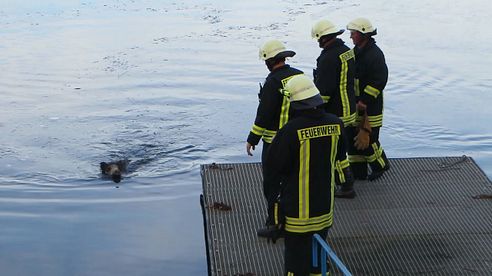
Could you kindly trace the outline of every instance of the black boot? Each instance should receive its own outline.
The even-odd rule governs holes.
[[[347,198],[352,199],[356,196],[355,189],[354,191],[353,187],[347,187],[343,186],[339,188],[337,188],[337,189],[334,196],[337,198]]]
[[[384,173],[386,171],[390,169],[390,167],[389,163],[386,163],[386,166],[381,169],[373,169],[371,173],[368,177],[369,182],[370,181],[373,181],[381,177]]]

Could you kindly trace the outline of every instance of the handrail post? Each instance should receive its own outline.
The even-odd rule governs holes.
[[[317,234],[314,234],[312,244],[312,257],[313,257],[312,261],[313,267],[318,267],[318,246],[321,246],[321,267],[322,275],[325,276],[327,275],[327,264],[326,266],[327,255],[343,274],[345,276],[353,276],[342,262],[336,255],[334,251],[330,248],[325,240],[321,238],[321,236]]]

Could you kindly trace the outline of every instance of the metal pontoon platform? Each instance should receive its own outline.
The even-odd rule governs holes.
[[[492,275],[492,198],[492,183],[470,156],[456,157],[437,157],[390,159],[391,169],[375,182],[356,181],[355,187],[358,196],[354,199],[336,199],[333,227],[329,231],[327,241],[353,275]],[[270,276],[283,275],[283,241],[272,244],[256,236],[256,230],[262,227],[267,212],[261,186],[262,176],[260,163],[240,163],[236,164],[214,164],[202,165],[203,197],[205,233],[209,274],[216,276]],[[335,269],[332,275],[341,275]]]

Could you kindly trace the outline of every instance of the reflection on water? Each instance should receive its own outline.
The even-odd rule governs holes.
[[[492,81],[488,72],[491,49],[487,39],[491,33],[467,33],[474,42],[465,44],[453,39],[457,30],[492,23],[483,6],[458,3],[434,17],[438,5],[421,1],[395,4],[390,7],[383,1],[373,1],[369,4],[355,4],[350,1],[283,2],[270,0],[252,3],[241,1],[166,1],[144,0],[75,1],[45,0],[36,2],[5,0],[0,5],[1,46],[0,109],[0,266],[4,275],[206,275],[206,263],[201,215],[198,198],[201,191],[199,164],[215,162],[244,162],[259,161],[259,148],[252,159],[244,153],[244,141],[253,121],[257,103],[257,85],[267,74],[265,67],[257,58],[257,48],[265,39],[280,38],[298,53],[290,62],[306,72],[310,72],[319,53],[318,45],[309,38],[311,23],[325,15],[342,26],[354,15],[362,13],[373,16],[379,31],[377,41],[385,52],[390,70],[390,80],[385,93],[385,113],[382,144],[390,157],[469,155],[492,177],[492,128],[489,122]],[[118,185],[100,176],[99,163],[126,158],[132,160],[128,173]],[[451,24],[452,33],[444,31],[443,24]],[[469,18],[455,26],[455,18]],[[351,46],[348,33],[341,37]],[[442,41],[434,39],[439,31]],[[444,46],[442,40],[455,42]]]

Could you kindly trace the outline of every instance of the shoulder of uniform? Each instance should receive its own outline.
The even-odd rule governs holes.
[[[331,122],[329,123],[334,123],[338,124],[343,125],[343,121],[340,118],[333,114],[329,113],[325,113],[325,117]]]
[[[292,68],[296,74],[304,74],[304,72],[302,70],[295,68],[292,67]]]

